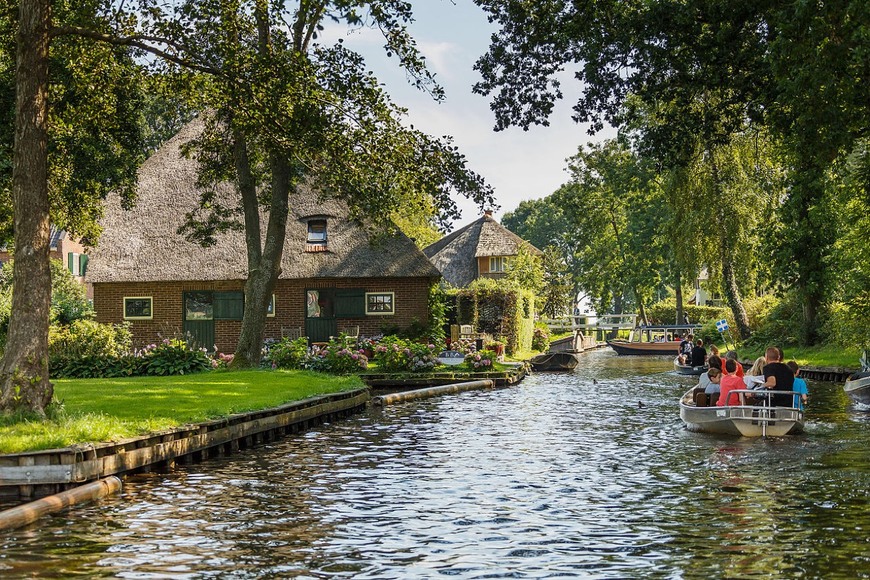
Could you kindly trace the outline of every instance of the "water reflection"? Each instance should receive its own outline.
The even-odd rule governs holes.
[[[617,357],[607,352],[587,353],[574,374],[536,375],[509,389],[467,393],[380,409],[227,459],[215,460],[167,475],[140,476],[127,482],[122,497],[41,521],[38,526],[1,535],[0,575],[175,577],[431,578],[444,575],[463,577],[743,577],[747,576],[864,577],[868,576],[868,416],[847,406],[839,386],[812,383],[807,435],[758,441],[685,432],[678,416],[677,399],[692,379],[672,374],[668,359]]]

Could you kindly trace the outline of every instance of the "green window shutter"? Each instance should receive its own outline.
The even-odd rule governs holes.
[[[81,254],[79,257],[79,276],[85,276],[88,262],[89,259],[87,255]]]
[[[335,306],[335,318],[357,318],[365,316],[365,291],[362,289],[345,289],[336,291]]]
[[[244,312],[244,293],[240,291],[233,291],[229,292],[214,292],[214,320],[242,320]]]
[[[72,252],[68,252],[68,269],[72,274],[74,271],[74,265],[73,263],[74,259],[74,255]]]

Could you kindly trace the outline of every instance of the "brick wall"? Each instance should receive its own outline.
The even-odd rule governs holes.
[[[337,288],[342,289],[362,288],[367,292],[395,292],[395,314],[387,316],[372,315],[356,318],[343,318],[338,320],[338,327],[359,325],[361,337],[378,334],[384,324],[406,327],[415,319],[425,322],[428,318],[428,296],[429,280],[425,278],[352,278],[344,279],[279,280],[274,291],[276,301],[274,317],[266,317],[265,338],[280,338],[282,327],[305,328],[305,290],[310,289]],[[153,300],[153,316],[151,320],[129,320],[135,346],[139,347],[158,341],[161,336],[181,335],[183,311],[182,297],[184,292],[197,290],[218,291],[243,290],[243,281],[207,282],[94,283],[94,305],[98,321],[104,323],[123,323],[123,297],[151,296]],[[215,324],[215,341],[219,351],[231,352],[235,349],[241,322],[217,320]]]

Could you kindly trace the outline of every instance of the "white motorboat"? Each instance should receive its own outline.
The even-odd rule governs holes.
[[[759,391],[747,390],[732,390],[731,394],[736,393],[740,404],[728,406],[716,406],[717,395],[709,396],[701,393],[696,397],[693,387],[683,395],[680,401],[680,416],[689,431],[719,434],[741,435],[746,437],[781,436],[804,432],[804,413],[799,408],[780,406],[768,406],[769,397],[764,396],[765,405],[746,405],[745,400],[748,395],[757,395]],[[791,394],[791,391],[765,391],[774,394]]]

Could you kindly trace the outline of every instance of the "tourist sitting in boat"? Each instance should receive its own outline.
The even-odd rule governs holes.
[[[764,383],[763,370],[767,360],[762,356],[756,359],[749,371],[746,372],[744,377],[743,377],[746,388],[752,389],[759,388]]]
[[[708,356],[717,356],[721,358],[725,357],[721,356],[718,348],[715,344],[710,344],[709,347],[709,351]]]
[[[721,360],[719,357],[711,356],[708,360],[709,369],[699,376],[699,388],[703,389],[706,394],[719,393],[719,384],[718,380],[714,383],[712,376],[721,376]]]
[[[706,364],[707,352],[703,345],[704,344],[702,339],[698,339],[695,344],[695,346],[692,350],[689,364],[694,367],[697,366],[703,366]]]
[[[745,389],[745,385],[742,378],[736,376],[736,370],[737,362],[731,359],[725,359],[725,374],[721,377],[720,384],[720,396],[716,406],[728,406],[742,404],[742,397],[737,393],[733,393],[732,391]]]
[[[681,342],[679,348],[679,354],[678,358],[680,364],[685,365],[689,364],[689,362],[693,348],[694,335],[688,334]]]
[[[744,374],[743,366],[738,360],[738,356],[737,352],[733,350],[728,350],[723,358],[727,360],[728,359],[733,360],[737,363],[735,368],[737,368],[736,373],[737,376],[743,378]]]
[[[786,365],[793,373],[795,376],[792,389],[795,393],[794,397],[793,406],[803,411],[808,397],[808,387],[806,382],[803,378],[799,377],[800,370],[796,361],[789,361]]]
[[[771,390],[784,391],[792,391],[794,382],[794,373],[781,360],[781,352],[779,348],[775,347],[768,347],[765,352],[765,356],[767,363],[762,371],[765,378],[764,387]],[[791,394],[775,394],[772,398],[772,403],[774,406],[791,407],[793,401]]]

